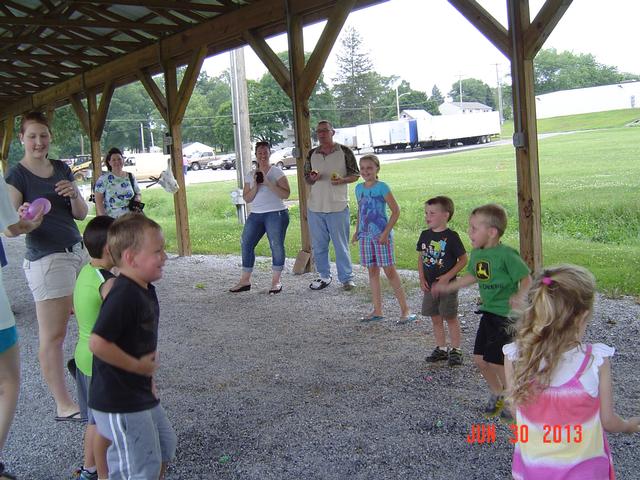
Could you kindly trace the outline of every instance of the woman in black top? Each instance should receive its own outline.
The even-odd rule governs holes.
[[[81,242],[82,238],[75,221],[86,218],[88,208],[75,183],[69,167],[61,161],[48,159],[48,154],[51,135],[46,117],[41,112],[30,112],[22,118],[19,138],[24,146],[24,157],[9,172],[7,179],[8,188],[13,207],[17,209],[25,202],[32,202],[37,198],[43,197],[51,201],[51,211],[45,215],[41,225],[26,236],[26,250],[23,268],[35,301],[39,330],[39,359],[42,372],[56,403],[56,420],[81,421],[78,407],[70,395],[65,384],[62,349],[72,306],[72,294],[77,274],[89,258]]]

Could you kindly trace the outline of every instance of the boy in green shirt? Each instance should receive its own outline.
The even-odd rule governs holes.
[[[503,395],[506,385],[502,347],[512,341],[508,329],[512,322],[508,317],[513,309],[524,305],[525,297],[531,283],[528,267],[515,250],[502,244],[500,240],[507,226],[507,214],[503,207],[496,204],[489,204],[477,208],[472,211],[469,221],[469,235],[473,249],[467,269],[468,273],[450,283],[437,282],[431,290],[434,295],[450,292],[478,283],[482,304],[479,309],[482,314],[474,345],[474,362],[487,382],[491,393],[484,414],[488,417],[494,417],[502,414],[505,420],[509,420],[508,411],[503,411],[504,401]]]
[[[77,279],[73,297],[75,316],[78,323],[78,341],[75,349],[76,379],[78,398],[82,418],[88,421],[84,438],[84,455],[83,466],[76,471],[76,478],[83,480],[107,479],[106,452],[109,442],[98,434],[92,412],[88,407],[88,396],[92,373],[93,356],[89,348],[89,339],[104,299],[107,295],[115,279],[114,275],[110,272],[114,264],[107,247],[107,232],[114,219],[108,216],[97,216],[88,223],[83,235],[83,240],[90,256],[90,262],[83,267]]]

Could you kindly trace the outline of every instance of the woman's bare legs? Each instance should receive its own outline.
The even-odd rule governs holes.
[[[66,385],[63,363],[63,345],[67,330],[67,326],[72,305],[72,296],[40,301],[36,302],[36,311],[39,329],[39,356],[41,371],[56,404],[56,414],[62,417],[67,416],[79,411],[79,408],[70,395]]]
[[[15,412],[19,394],[20,376],[20,371],[19,348],[17,343],[11,347],[0,355],[0,452],[3,450]]]

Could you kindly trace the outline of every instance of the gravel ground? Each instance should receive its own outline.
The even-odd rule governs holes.
[[[366,271],[356,266],[358,288],[346,293],[335,284],[318,293],[307,289],[313,275],[291,276],[292,260],[286,263],[283,294],[269,297],[270,259],[259,259],[251,292],[235,294],[226,291],[239,277],[239,257],[189,256],[168,259],[164,279],[157,283],[161,303],[159,393],[179,438],[177,457],[169,469],[166,479],[508,479],[512,452],[509,428],[498,424],[496,443],[480,445],[465,442],[472,424],[483,423],[480,410],[486,394],[485,384],[467,356],[463,367],[429,366],[422,361],[432,346],[430,321],[422,320],[407,326],[394,325],[399,311],[389,288],[385,290],[386,322],[365,326],[356,319],[369,311]],[[64,479],[81,463],[82,426],[53,422],[54,405],[42,380],[37,362],[37,329],[34,306],[19,264],[24,250],[22,239],[3,239],[12,263],[4,272],[5,284],[14,307],[20,334],[23,382],[18,410],[2,460],[23,480]],[[640,328],[640,307],[630,298],[612,300],[600,297],[587,339],[599,341],[615,346],[614,374],[618,413],[624,415],[640,414],[637,341]],[[640,435],[609,435],[619,479],[638,478]],[[478,291],[471,289],[460,294],[464,352],[470,352],[479,318],[473,313]],[[421,301],[416,272],[402,272],[412,308],[417,312]],[[70,357],[77,332],[72,321],[65,350]]]

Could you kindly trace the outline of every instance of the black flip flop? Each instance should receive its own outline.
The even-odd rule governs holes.
[[[58,422],[86,422],[86,419],[83,419],[80,411],[78,411],[66,416],[56,416],[55,415],[54,420]]]
[[[238,293],[248,291],[251,289],[251,284],[247,284],[249,285],[245,285],[237,287],[236,287],[229,289],[229,292],[234,293]]]
[[[270,289],[269,292],[270,295],[274,295],[280,293],[282,290],[282,285],[280,284],[278,284],[277,288],[273,289]]]

